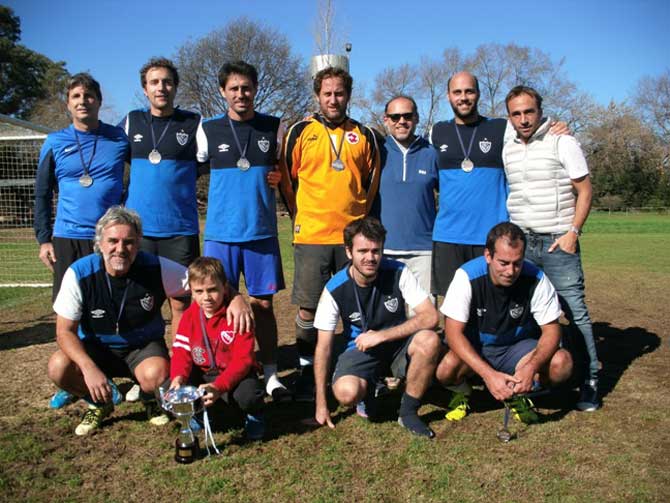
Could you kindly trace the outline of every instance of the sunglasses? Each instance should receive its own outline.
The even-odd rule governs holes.
[[[397,122],[402,118],[406,120],[406,121],[410,121],[414,119],[414,115],[413,111],[408,113],[392,114],[386,114],[386,118],[387,116],[393,123]]]

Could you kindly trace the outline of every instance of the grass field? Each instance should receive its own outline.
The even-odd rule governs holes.
[[[314,412],[309,406],[295,404],[267,405],[268,437],[263,443],[245,444],[238,426],[216,425],[215,436],[223,455],[182,467],[172,461],[175,425],[155,430],[143,421],[139,404],[121,404],[100,432],[83,439],[72,434],[84,408],[79,403],[54,413],[46,405],[53,388],[45,374],[46,361],[55,348],[49,292],[45,289],[0,289],[0,448],[0,501],[124,501],[168,499],[178,501],[522,501],[670,501],[670,398],[667,392],[670,379],[667,290],[670,285],[670,263],[666,251],[670,238],[670,216],[593,214],[582,239],[588,301],[595,328],[602,369],[604,408],[592,414],[573,411],[575,393],[569,390],[538,399],[542,423],[528,427],[512,426],[517,438],[508,444],[498,443],[495,433],[502,421],[502,408],[483,390],[475,392],[472,414],[456,425],[443,420],[448,394],[434,390],[420,412],[439,435],[434,443],[409,437],[395,422],[396,395],[384,399],[385,420],[369,424],[350,412],[338,410],[336,430],[316,429],[301,422]],[[283,356],[291,354],[293,309],[288,290],[275,298]],[[285,239],[282,248],[287,283],[292,279],[292,253]],[[288,236],[290,223],[281,219],[281,236]],[[288,370],[285,378],[289,384],[294,375]]]

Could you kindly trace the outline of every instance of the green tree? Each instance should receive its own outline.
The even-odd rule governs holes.
[[[18,43],[20,39],[20,21],[10,8],[0,5],[0,113],[28,120],[37,102],[51,97],[49,83],[55,80],[64,78],[68,75],[64,62],[54,62],[45,56],[29,49]]]

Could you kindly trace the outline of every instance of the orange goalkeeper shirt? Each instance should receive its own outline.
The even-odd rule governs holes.
[[[343,229],[349,222],[367,215],[377,191],[379,180],[379,151],[375,135],[371,129],[349,118],[335,128],[317,115],[294,124],[286,136],[281,167],[283,171],[282,181],[288,194],[289,208],[293,202],[296,212],[294,222],[294,244],[343,244]],[[344,134],[340,156],[345,169],[338,171],[331,166],[337,157],[333,147],[338,148]]]

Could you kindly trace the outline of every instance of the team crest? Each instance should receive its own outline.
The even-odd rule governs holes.
[[[106,313],[107,312],[103,309],[95,309],[90,312],[92,318],[95,319],[99,319],[104,317]]]
[[[182,130],[176,133],[176,139],[179,145],[182,146],[186,145],[187,141],[188,141],[189,135]]]
[[[361,316],[359,312],[354,312],[349,315],[349,320],[352,322],[358,322],[361,320]]]
[[[264,153],[268,153],[270,146],[270,141],[268,140],[264,137],[262,137],[262,138],[258,140],[258,146],[260,150]]]
[[[390,298],[384,302],[384,305],[389,312],[394,313],[397,311],[398,307],[398,301],[397,297],[393,297],[395,298]]]
[[[346,139],[348,143],[353,145],[358,144],[360,140],[359,135],[354,132],[347,132],[345,135]]]
[[[235,337],[235,335],[234,331],[229,331],[223,330],[225,331],[221,331],[220,336],[222,341],[227,344],[230,345],[233,341]]]
[[[150,311],[153,309],[154,305],[154,297],[152,296],[148,293],[146,293],[140,300],[140,304],[142,308],[146,311]]]
[[[197,347],[193,347],[191,351],[193,359],[193,362],[197,364],[198,365],[202,365],[206,363],[205,355],[205,351],[203,347],[195,346]]]
[[[511,317],[514,319],[518,319],[522,315],[524,311],[524,307],[521,305],[516,304],[512,307],[509,312]]]
[[[479,142],[479,146],[481,151],[486,154],[490,151],[492,144],[486,137],[485,139]]]

